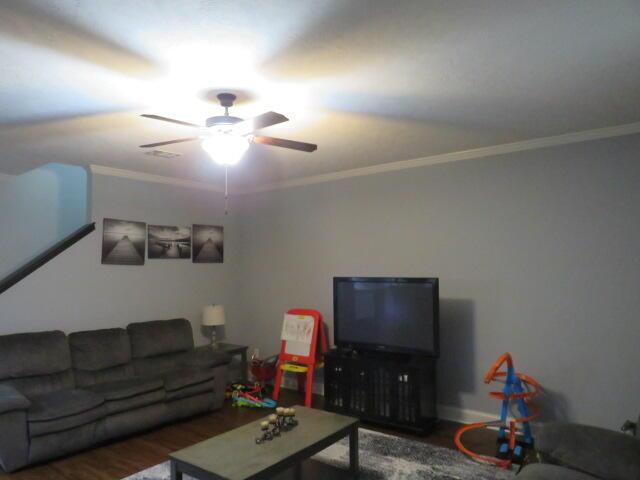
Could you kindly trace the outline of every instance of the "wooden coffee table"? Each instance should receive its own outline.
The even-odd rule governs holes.
[[[233,480],[266,479],[291,468],[295,476],[301,476],[303,461],[348,435],[350,442],[350,465],[347,478],[357,478],[359,473],[358,444],[358,419],[319,410],[296,406],[296,417],[300,424],[288,432],[282,432],[281,436],[260,444],[255,444],[255,438],[261,435],[260,423],[264,418],[170,454],[171,480],[182,480],[183,473],[199,480]]]

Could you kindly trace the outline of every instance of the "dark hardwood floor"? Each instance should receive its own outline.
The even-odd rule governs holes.
[[[235,408],[228,401],[221,410],[117,441],[42,465],[36,466],[8,475],[0,474],[0,480],[117,480],[167,460],[168,454],[267,415],[271,411],[260,409]],[[442,420],[434,432],[424,437],[389,430],[365,424],[364,427],[454,449],[453,435],[460,424]],[[471,448],[482,453],[492,454],[495,449],[495,432],[485,431],[474,431],[465,436],[465,443]],[[288,406],[302,403],[302,397],[294,391],[283,391],[279,405]],[[317,395],[314,399],[314,407],[322,408],[323,398]]]

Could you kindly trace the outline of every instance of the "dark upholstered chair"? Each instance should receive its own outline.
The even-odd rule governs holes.
[[[541,462],[528,465],[516,476],[517,480],[592,480],[596,479],[611,480],[640,480],[640,439],[623,433],[591,426],[565,423],[541,423],[534,426],[537,458]]]
[[[92,446],[103,441],[220,407],[224,399],[228,356],[205,347],[195,349],[191,324],[183,319],[129,324],[127,330],[119,328],[72,333],[68,336],[59,331],[20,334],[0,336],[0,465],[6,472]]]

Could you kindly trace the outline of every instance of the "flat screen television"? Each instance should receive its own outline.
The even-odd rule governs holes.
[[[439,295],[437,278],[340,277],[334,277],[334,339],[337,347],[359,350],[374,350],[401,353],[418,354],[437,357],[439,353]]]

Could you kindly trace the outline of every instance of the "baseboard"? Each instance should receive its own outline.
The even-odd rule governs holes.
[[[492,414],[475,410],[467,409],[445,405],[438,405],[438,417],[442,419],[466,424],[478,422],[490,422],[495,421],[498,417],[498,413]],[[297,380],[293,377],[283,377],[281,387],[290,390],[297,390]],[[324,395],[324,385],[320,382],[314,382],[312,390],[314,394],[320,395]]]
[[[498,414],[491,414],[474,410],[444,405],[438,405],[438,415],[440,419],[442,419],[466,424],[480,422],[489,422],[494,421],[498,418]]]

